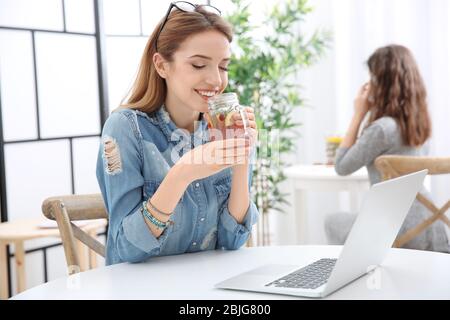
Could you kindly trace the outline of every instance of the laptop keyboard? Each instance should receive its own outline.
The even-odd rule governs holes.
[[[266,285],[267,286],[273,285],[276,287],[299,288],[308,289],[315,289],[321,286],[327,282],[332,270],[334,267],[337,259],[332,259],[324,258],[326,259],[321,259],[314,262],[285,276],[274,281]]]

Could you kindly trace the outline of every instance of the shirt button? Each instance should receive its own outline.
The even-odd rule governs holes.
[[[205,218],[201,218],[200,220],[201,222],[205,221]]]
[[[195,186],[197,188],[201,185],[198,183],[196,183]]]
[[[195,246],[198,244],[195,242],[193,242],[192,245]]]

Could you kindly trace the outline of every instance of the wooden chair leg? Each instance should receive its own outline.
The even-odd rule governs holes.
[[[17,293],[19,293],[25,290],[26,288],[26,283],[25,262],[25,254],[24,245],[23,241],[19,241],[15,242],[15,261],[16,269],[17,289]]]
[[[8,265],[7,248],[7,243],[5,242],[0,242],[0,299],[5,300],[9,298],[8,277],[8,270],[7,263]]]
[[[394,247],[401,247],[424,231],[432,224],[436,221],[440,219],[444,221],[445,224],[445,218],[446,218],[443,211],[442,213],[441,210],[436,210],[431,217],[428,218],[417,225],[406,232],[401,236],[396,239],[394,243]]]
[[[76,239],[75,241],[76,243],[77,252],[79,259],[79,263],[80,271],[82,272],[88,270],[87,251],[86,253],[87,248],[82,242]]]
[[[89,268],[92,269],[96,268],[97,266],[97,255],[95,251],[91,250],[89,250]],[[89,233],[90,236],[95,239],[97,238],[97,230],[91,230]]]

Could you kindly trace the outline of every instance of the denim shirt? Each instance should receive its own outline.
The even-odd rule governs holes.
[[[190,134],[185,130],[178,129],[163,106],[152,114],[130,109],[122,109],[111,114],[104,125],[97,163],[96,174],[109,218],[109,224],[106,248],[106,265],[124,262],[140,262],[154,256],[170,255],[216,249],[238,249],[246,242],[250,234],[252,225],[256,223],[259,214],[255,204],[251,201],[242,224],[237,223],[228,210],[228,204],[231,187],[232,171],[230,167],[212,176],[194,181],[189,185],[173,212],[171,219],[174,223],[168,226],[157,239],[149,229],[140,210],[144,201],[151,198],[170,169],[179,158],[193,147],[208,142],[207,125],[205,120],[197,122],[198,126],[194,133]],[[249,181],[251,181],[251,168],[249,168]]]

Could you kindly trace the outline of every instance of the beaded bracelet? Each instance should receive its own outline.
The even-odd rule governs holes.
[[[159,220],[155,217],[147,210],[147,206],[146,205],[147,201],[144,201],[141,208],[141,211],[145,217],[146,218],[157,228],[160,229],[164,229],[169,226],[167,225],[173,224],[173,222],[169,220],[170,221],[164,222]]]

